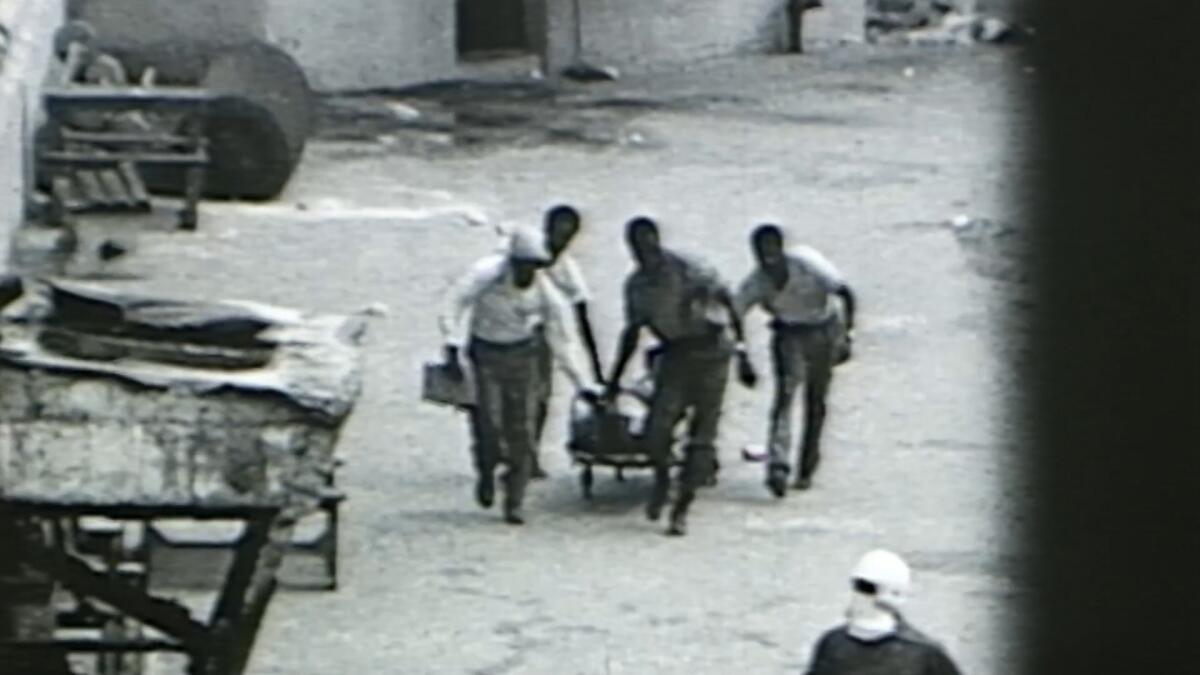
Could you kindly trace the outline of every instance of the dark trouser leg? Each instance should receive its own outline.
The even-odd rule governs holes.
[[[802,38],[802,31],[803,15],[807,7],[807,0],[789,0],[787,4],[788,26],[788,51],[795,53],[803,53]]]
[[[492,359],[472,345],[470,354],[476,378],[476,403],[471,412],[472,448],[473,457],[478,477],[476,496],[482,507],[490,507],[494,497],[494,471],[501,457],[502,421],[503,415],[501,393],[501,381]]]
[[[805,341],[805,359],[809,370],[805,390],[805,402],[804,429],[800,452],[801,461],[797,484],[802,487],[807,486],[816,470],[820,460],[820,439],[826,415],[826,399],[832,376],[834,342],[832,329],[815,333]]]
[[[549,404],[552,393],[553,369],[553,354],[548,342],[543,335],[539,338],[538,353],[538,372],[539,382],[536,393],[534,445],[531,457],[531,477],[537,479],[547,477],[541,465],[540,457],[541,443],[549,411]]]
[[[537,398],[540,376],[536,352],[523,350],[512,354],[506,354],[505,375],[502,394],[503,422],[503,436],[507,452],[508,469],[505,475],[505,498],[506,516],[520,509],[530,475],[535,445]]]
[[[683,521],[699,487],[705,484],[713,474],[716,457],[716,444],[730,364],[727,354],[720,353],[713,355],[708,354],[687,359],[688,377],[688,401],[693,408],[689,428],[689,436],[679,494],[672,512],[672,531],[682,534]]]
[[[655,388],[644,436],[645,447],[654,466],[655,482],[650,501],[647,506],[647,515],[653,520],[657,519],[666,500],[670,481],[671,454],[675,427],[686,406],[687,364],[679,355],[666,352],[655,370]]]
[[[792,422],[795,392],[805,377],[805,363],[802,337],[791,333],[775,332],[772,338],[771,349],[776,388],[770,415],[768,447],[769,451],[768,480],[781,473],[785,482],[790,469],[789,457],[792,446]]]

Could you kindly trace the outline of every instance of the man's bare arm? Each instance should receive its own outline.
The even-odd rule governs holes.
[[[575,314],[578,326],[589,355],[596,379],[601,385],[605,382],[601,363],[599,358],[597,345],[590,321],[586,302],[579,302],[574,305]]]
[[[845,284],[841,284],[835,292],[843,300],[846,311],[846,327],[848,331],[853,330],[857,303],[856,297],[851,288]]]
[[[617,355],[612,372],[607,382],[608,390],[610,396],[615,394],[619,388],[620,379],[628,362],[637,348],[640,336],[641,324],[628,324],[623,330],[620,341]]]

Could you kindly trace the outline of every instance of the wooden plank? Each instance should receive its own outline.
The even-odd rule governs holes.
[[[156,87],[152,88],[95,86],[48,87],[43,94],[48,114],[58,115],[65,111],[78,110],[124,110],[169,109],[187,111],[201,111],[216,98],[205,89],[194,87]]]
[[[83,170],[75,172],[76,181],[80,188],[85,204],[85,208],[92,210],[98,207],[102,208],[108,203],[108,195],[101,184],[96,172],[87,170]]]
[[[94,570],[84,562],[48,547],[38,546],[34,556],[36,565],[43,571],[49,574],[73,592],[83,596],[95,598],[122,612],[128,616],[160,630],[181,642],[190,653],[210,649],[211,636],[208,627],[193,619],[185,607],[175,602],[154,597],[126,583]]]
[[[52,182],[52,192],[54,197],[59,203],[64,211],[70,212],[82,210],[85,204],[78,191],[77,187],[70,177],[66,176],[56,176]]]
[[[59,638],[57,639],[0,641],[0,649],[50,651],[72,653],[105,653],[128,652],[144,653],[151,652],[185,652],[186,648],[178,642],[167,640],[145,639],[129,639],[125,640],[74,638]]]
[[[229,675],[241,675],[244,671],[267,607],[278,585],[276,574],[283,559],[285,543],[291,540],[294,519],[278,513],[269,518],[261,518],[248,524],[244,541],[231,566],[227,581],[210,620],[210,625],[225,628],[215,636],[221,648],[216,661],[216,672]]]
[[[65,517],[91,515],[119,519],[143,520],[181,518],[189,518],[199,520],[229,520],[257,518],[278,511],[279,505],[265,504],[261,501],[251,504],[197,504],[193,503],[119,504],[106,505],[101,504],[35,500],[9,497],[0,499],[0,518],[16,515],[55,517]]]
[[[109,202],[113,207],[129,209],[135,205],[135,201],[126,188],[118,168],[111,169],[103,169],[98,172],[98,176],[105,190],[111,198]]]
[[[146,133],[125,133],[81,131],[69,129],[62,129],[62,135],[63,139],[70,142],[87,143],[100,143],[118,145],[134,145],[138,144],[153,145],[189,145],[194,143],[194,138],[175,134],[150,132]]]
[[[150,207],[150,198],[145,186],[133,163],[127,161],[119,164],[118,169],[126,185],[127,190],[138,206],[147,209]]]
[[[205,166],[208,161],[207,153],[202,150],[188,153],[143,153],[117,152],[106,154],[92,154],[73,151],[45,151],[40,154],[39,159],[45,163],[74,165],[90,167],[115,167],[122,162],[132,162],[140,164],[176,165],[183,166]]]

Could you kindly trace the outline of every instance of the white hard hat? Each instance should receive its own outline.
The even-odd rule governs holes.
[[[544,236],[541,231],[528,228],[521,228],[514,231],[510,238],[509,255],[512,259],[533,262],[549,262],[551,257],[547,248]]]
[[[911,583],[911,572],[909,567],[901,557],[888,550],[878,549],[866,553],[855,566],[851,576],[856,588],[864,592],[874,589],[873,596],[890,604],[899,604],[907,597]]]

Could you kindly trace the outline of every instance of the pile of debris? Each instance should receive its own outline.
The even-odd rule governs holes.
[[[962,0],[867,0],[867,40],[872,43],[894,45],[966,45],[978,43],[1011,43],[1030,35],[1031,31],[996,17],[976,12],[976,3]]]
[[[358,397],[361,375],[359,343],[366,323],[355,317],[317,316],[250,303],[181,302],[131,295],[102,287],[58,281],[23,285],[19,297],[9,291],[0,335],[0,499],[23,498],[94,503],[207,505],[230,502],[306,503],[324,484],[340,428]]]
[[[85,285],[0,278],[0,478],[0,671],[7,673],[70,673],[77,659],[97,661],[95,672],[117,675],[144,672],[143,654],[186,655],[189,673],[243,673],[268,604],[278,584],[284,555],[304,550],[322,558],[327,573],[321,587],[334,589],[337,581],[337,508],[344,495],[335,486],[335,444],[360,392],[362,319],[337,315],[313,315],[252,303],[175,301]],[[194,522],[230,521],[241,533],[229,541],[187,542],[188,548],[222,550],[232,559],[213,592],[208,618],[163,585],[174,576],[159,569],[154,550],[169,544],[157,530],[163,520]],[[296,538],[299,520],[321,515],[326,529],[311,543]]]
[[[958,215],[946,223],[965,253],[968,264],[973,271],[983,277],[1003,283],[1013,290],[1027,291],[1032,289],[1031,274],[1032,254],[1026,233],[1011,222],[993,220],[988,218]]]

